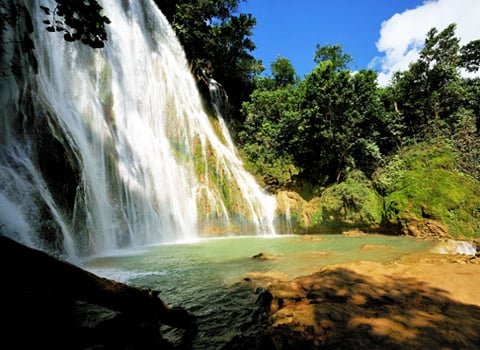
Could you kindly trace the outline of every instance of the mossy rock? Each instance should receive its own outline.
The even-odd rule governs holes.
[[[372,184],[361,171],[355,171],[349,174],[345,181],[331,186],[324,190],[319,200],[319,205],[313,216],[312,227],[339,229],[353,227],[369,229],[378,229],[382,221],[383,203],[382,197],[377,193]]]
[[[449,235],[455,238],[470,238],[480,236],[480,183],[467,175],[455,170],[456,152],[445,142],[437,139],[437,143],[422,143],[407,149],[376,173],[374,183],[385,196],[385,223],[398,226],[404,233],[418,235],[408,227],[429,227],[442,225],[446,227]],[[422,235],[420,230],[416,230]]]
[[[383,203],[382,198],[375,190],[371,182],[359,171],[353,171],[344,182],[327,187],[319,197],[314,197],[308,201],[304,200],[300,195],[294,192],[281,192],[277,194],[278,208],[281,215],[285,215],[286,211],[291,218],[292,227],[294,232],[328,232],[355,227],[370,230],[378,229],[382,221]]]
[[[276,223],[277,229],[287,232],[292,231],[296,233],[300,233],[310,227],[311,217],[310,203],[301,197],[297,192],[291,191],[280,191],[276,193],[277,207],[277,218]]]

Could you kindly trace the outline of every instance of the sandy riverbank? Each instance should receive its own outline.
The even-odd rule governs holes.
[[[409,255],[394,263],[383,264],[364,261],[330,266],[316,273],[289,281],[276,281],[270,283],[261,299],[267,312],[270,316],[271,324],[261,332],[238,340],[233,348],[292,349],[340,348],[357,349],[402,349],[421,348],[442,349],[478,349],[480,342],[480,258],[456,255],[444,255],[429,253],[419,253]]]

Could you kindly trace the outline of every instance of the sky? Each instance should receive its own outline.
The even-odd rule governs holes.
[[[317,44],[324,45],[341,44],[345,52],[353,57],[353,63],[349,66],[353,70],[372,68],[379,72],[379,84],[386,85],[395,71],[407,69],[409,63],[416,59],[429,29],[435,27],[440,30],[453,22],[457,23],[457,35],[463,44],[476,39],[480,39],[480,0],[248,0],[240,6],[240,12],[251,13],[258,20],[252,38],[258,48],[252,54],[258,59],[262,60],[266,69],[279,56],[287,58],[292,62],[298,74],[302,77],[310,72],[314,66],[313,59]]]

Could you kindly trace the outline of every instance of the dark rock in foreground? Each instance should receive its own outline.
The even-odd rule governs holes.
[[[167,307],[158,297],[158,292],[133,287],[97,276],[71,264],[56,259],[43,252],[26,247],[6,237],[0,237],[0,268],[3,285],[0,301],[2,324],[6,326],[2,330],[4,345],[9,344],[10,348],[65,349],[84,349],[88,348],[113,349],[132,349],[169,348],[173,347],[160,335],[160,324],[186,329],[186,339],[196,330],[193,316],[183,309]]]

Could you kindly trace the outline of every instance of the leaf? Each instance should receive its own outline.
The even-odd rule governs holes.
[[[44,20],[43,23],[49,25],[52,23],[48,20]]]
[[[76,40],[70,33],[66,33],[64,36],[64,40],[68,42],[74,42]]]
[[[104,41],[94,40],[96,41],[91,41],[89,44],[89,46],[95,49],[103,48],[105,46],[103,42]]]
[[[44,12],[46,15],[50,15],[50,9],[48,7],[44,6],[40,6],[40,7]]]
[[[55,32],[55,28],[53,26],[49,26],[45,28],[47,29],[46,30],[50,32]]]

